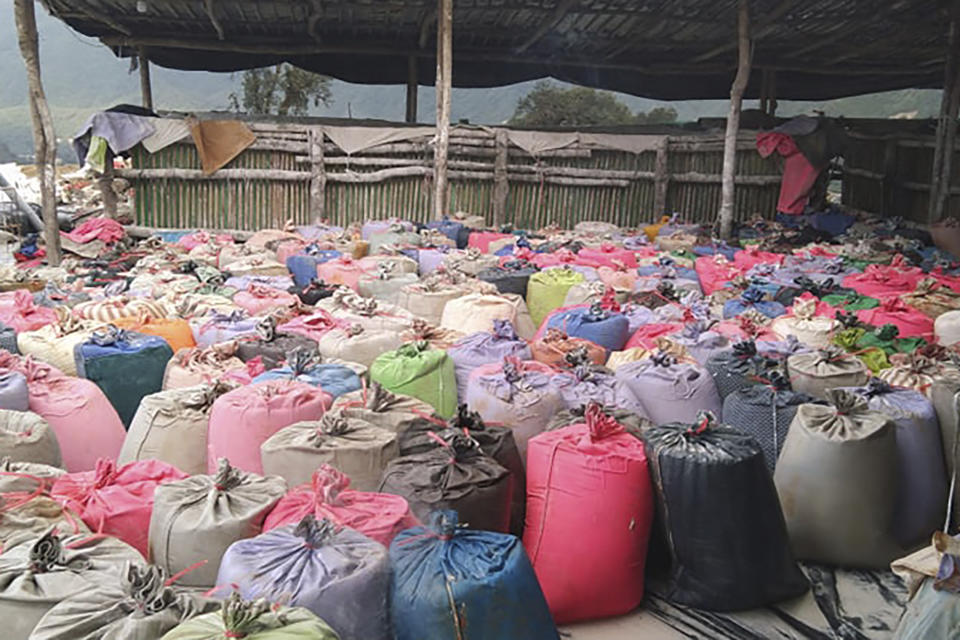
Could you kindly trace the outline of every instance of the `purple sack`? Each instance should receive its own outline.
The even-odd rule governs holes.
[[[423,276],[435,271],[446,259],[450,250],[450,247],[439,247],[435,248],[420,249],[417,256],[419,271],[420,275]]]
[[[704,321],[696,321],[687,325],[679,332],[670,336],[669,340],[686,348],[688,353],[700,364],[704,365],[710,357],[728,348],[730,344],[728,338],[710,329],[713,323]]]
[[[605,368],[584,364],[577,366],[574,370],[560,372],[550,378],[551,385],[559,391],[568,410],[587,406],[590,402],[595,402],[608,409],[623,408],[620,399],[616,377],[613,373]]]
[[[464,337],[447,350],[448,356],[453,360],[459,398],[465,397],[469,376],[478,366],[499,362],[506,356],[515,356],[523,360],[533,359],[528,344],[518,336],[512,324],[506,320],[494,320],[494,332],[480,332]]]
[[[627,364],[618,368],[615,374],[623,403],[628,403],[627,407],[647,416],[658,426],[673,422],[695,423],[700,411],[709,411],[718,416],[722,411],[722,403],[713,378],[707,370],[697,365],[678,362],[670,354],[658,353],[647,359]]]
[[[9,370],[0,371],[0,409],[18,411],[27,411],[29,408],[29,395],[27,383],[25,376],[21,373]]]
[[[252,275],[243,275],[241,276],[233,276],[227,279],[223,286],[231,287],[240,291],[245,291],[252,284],[256,284],[284,291],[295,285],[293,279],[290,275],[282,276]],[[226,270],[229,271],[229,265]]]
[[[217,585],[232,585],[245,600],[264,598],[270,601],[308,609],[328,623],[345,640],[389,640],[391,636],[387,611],[391,576],[387,548],[354,530],[339,526],[326,519],[318,521],[310,513],[298,525],[287,525],[231,545],[222,558],[217,579]]]
[[[257,325],[260,319],[247,317],[244,311],[237,310],[228,314],[215,312],[204,318],[200,318],[191,322],[191,328],[196,342],[199,347],[206,347],[247,336],[257,336]]]
[[[894,535],[903,546],[910,547],[925,541],[942,526],[943,506],[947,502],[948,484],[938,418],[931,402],[923,393],[910,389],[895,388],[874,377],[867,386],[850,389],[868,399],[868,408],[882,413],[895,423],[900,480],[894,519]]]

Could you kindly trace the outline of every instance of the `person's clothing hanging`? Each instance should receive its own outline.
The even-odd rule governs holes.
[[[790,214],[802,214],[809,200],[810,194],[821,171],[812,165],[802,153],[791,136],[783,133],[773,132],[762,132],[757,134],[757,148],[762,158],[766,158],[776,152],[784,158],[785,162],[777,208],[779,212]]]
[[[256,137],[246,124],[240,121],[230,120],[209,120],[201,121],[191,117],[188,123],[200,159],[204,174],[210,175],[226,165],[254,142]]]

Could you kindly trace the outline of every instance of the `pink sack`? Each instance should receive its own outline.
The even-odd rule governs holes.
[[[223,234],[212,236],[209,232],[203,231],[199,231],[183,236],[176,243],[188,251],[205,244],[211,242],[221,245],[233,244],[234,241],[232,236],[228,234]]]
[[[314,472],[311,483],[294,488],[281,499],[265,520],[264,532],[284,525],[299,523],[304,516],[312,514],[319,520],[326,518],[339,525],[354,529],[387,547],[399,532],[421,524],[411,512],[407,502],[403,497],[391,494],[349,490],[350,479],[330,465],[324,464]]]
[[[643,442],[627,433],[623,426],[604,414],[599,405],[591,404],[587,409],[585,422],[540,434],[530,440],[527,455],[527,515],[523,541],[556,622],[561,623],[625,614],[640,605],[644,589],[644,569],[653,516],[653,497]]]
[[[51,491],[51,496],[68,508],[79,514],[84,523],[94,531],[113,536],[134,547],[146,557],[148,549],[148,534],[156,485],[189,477],[171,465],[155,460],[136,461],[119,467],[110,459],[97,460],[94,470],[64,475],[54,481]]]
[[[934,320],[925,314],[907,305],[898,297],[892,296],[881,300],[881,304],[876,308],[858,311],[857,318],[863,322],[879,327],[888,324],[895,325],[899,331],[899,337],[905,338],[920,337],[932,342],[934,334]]]
[[[490,244],[495,241],[515,237],[511,234],[507,234],[494,232],[478,232],[476,231],[469,234],[468,247],[475,247],[484,253],[488,253]]]
[[[278,332],[283,333],[300,335],[308,338],[317,341],[329,331],[335,328],[346,328],[350,323],[335,318],[326,310],[319,309],[308,315],[296,317],[277,327]]]
[[[227,458],[234,467],[262,475],[263,471],[259,448],[268,438],[281,429],[298,422],[318,420],[332,404],[332,396],[321,389],[302,382],[290,380],[272,380],[241,387],[225,394],[216,400],[211,411],[208,435],[208,471],[212,474],[217,472],[219,458]]]
[[[534,255],[531,261],[536,266],[542,269],[549,267],[577,264],[577,255],[567,249],[561,249],[551,253],[539,253]]]
[[[598,270],[598,275],[601,282],[610,287],[617,289],[624,289],[629,291],[633,291],[637,281],[638,277],[635,270],[620,270],[602,266]]]
[[[346,286],[356,291],[360,277],[367,273],[362,264],[350,257],[345,255],[340,258],[317,264],[317,278],[327,283]]]
[[[37,330],[58,320],[57,314],[54,309],[36,305],[30,291],[21,289],[11,292],[0,293],[0,323],[12,328],[18,333]]]
[[[29,357],[22,358],[0,350],[0,367],[8,368],[22,373],[27,379],[29,394],[29,409],[46,420],[56,435],[61,449],[63,464],[67,471],[74,472],[93,470],[99,458],[115,460],[119,453],[125,437],[125,429],[116,411],[98,386],[89,380],[65,376],[61,371]]]
[[[853,289],[862,295],[879,298],[902,295],[914,291],[922,275],[912,272],[903,272],[893,267],[872,264],[867,266],[863,273],[846,276],[842,281],[842,286]]]
[[[746,271],[759,264],[770,264],[779,266],[783,262],[784,256],[783,254],[762,251],[755,247],[751,247],[734,253],[734,265],[741,270]]]
[[[254,283],[249,285],[246,290],[238,292],[233,298],[233,302],[252,316],[262,315],[277,309],[294,307],[300,300],[294,295],[282,290]]]
[[[639,347],[650,350],[656,347],[658,338],[671,335],[678,332],[683,329],[684,323],[651,323],[640,327],[633,334],[624,346],[624,350]]]
[[[771,325],[758,323],[748,316],[739,316],[732,319],[721,322],[713,326],[711,330],[716,332],[732,341],[752,340],[759,341],[777,341],[781,340],[780,336],[773,331]]]
[[[611,244],[604,244],[597,248],[583,248],[577,255],[579,264],[596,267],[606,267],[614,269],[634,269],[638,266],[636,256],[632,251],[617,247]]]
[[[742,270],[728,261],[722,255],[702,256],[697,258],[694,265],[704,296],[708,296],[717,290],[723,288],[730,280],[742,274]]]

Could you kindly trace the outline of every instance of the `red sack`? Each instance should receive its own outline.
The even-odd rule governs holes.
[[[878,298],[901,295],[913,292],[922,276],[922,272],[902,271],[892,266],[884,266],[872,264],[867,266],[863,273],[846,276],[842,281],[842,286],[853,289],[862,295]]]
[[[29,409],[46,420],[56,435],[61,451],[64,468],[70,472],[93,470],[99,458],[116,459],[123,444],[126,433],[118,414],[100,388],[89,380],[67,376],[57,369],[28,357],[22,358],[0,350],[0,366],[20,372],[26,377],[29,391]]]
[[[298,422],[318,420],[332,404],[332,396],[319,388],[302,382],[290,380],[272,380],[241,387],[225,394],[216,400],[211,411],[208,433],[208,473],[216,474],[219,458],[227,458],[234,467],[262,475],[263,471],[259,448],[268,438],[281,429]]]
[[[264,532],[284,525],[299,523],[304,516],[312,514],[319,520],[326,518],[339,525],[354,529],[388,548],[398,532],[421,524],[411,512],[407,502],[403,497],[391,494],[348,490],[350,479],[330,465],[324,464],[314,472],[311,483],[294,488],[280,500],[264,521]]]
[[[703,256],[697,258],[694,265],[704,296],[708,296],[717,290],[724,287],[729,281],[742,274],[742,270],[737,267],[721,255]]]
[[[250,284],[246,290],[238,292],[233,298],[233,302],[252,316],[258,316],[277,309],[294,307],[300,301],[296,296],[285,291],[258,284]]]
[[[741,270],[746,271],[759,264],[770,264],[779,266],[783,262],[784,256],[783,254],[762,251],[755,247],[751,247],[734,253],[734,265]]]
[[[923,313],[905,304],[899,297],[892,296],[882,300],[880,306],[872,309],[857,311],[857,318],[863,322],[879,327],[889,323],[898,327],[900,338],[921,337],[932,342],[934,338],[934,320]]]
[[[488,253],[490,244],[495,241],[507,238],[512,238],[513,234],[508,234],[493,232],[478,232],[474,231],[469,234],[468,247],[475,247],[484,253]]]
[[[37,330],[46,325],[56,322],[58,318],[56,311],[51,308],[39,306],[34,302],[32,295],[29,291],[22,289],[12,292],[0,293],[0,323],[8,327],[15,329],[17,333]]]
[[[117,468],[112,460],[102,459],[97,461],[95,470],[64,475],[54,481],[50,495],[66,507],[79,514],[84,523],[94,531],[111,535],[134,547],[146,557],[148,550],[148,534],[154,499],[154,492],[157,485],[189,477],[171,465],[155,460],[136,461]]]
[[[586,422],[539,434],[530,440],[527,455],[527,516],[523,541],[556,622],[565,623],[628,613],[640,604],[644,589],[644,569],[653,515],[653,497],[643,443],[604,413],[598,405],[592,403],[586,411]]]
[[[598,267],[604,266],[616,269],[635,269],[637,266],[637,259],[633,251],[617,247],[611,244],[604,244],[597,248],[584,248],[577,254],[579,263],[589,266]]]
[[[631,335],[623,350],[639,347],[650,350],[655,348],[657,344],[657,338],[667,336],[681,331],[684,327],[684,323],[653,323],[641,326]]]
[[[317,341],[329,331],[335,328],[345,328],[350,323],[334,318],[327,310],[317,309],[311,315],[298,316],[277,327],[278,332],[282,333],[295,334]]]

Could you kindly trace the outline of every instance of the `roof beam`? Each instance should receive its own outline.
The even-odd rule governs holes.
[[[552,16],[540,25],[529,38],[518,46],[514,51],[517,54],[522,54],[545,35],[557,26],[566,16],[577,0],[560,0],[556,6]]]
[[[89,6],[85,1],[81,3],[74,3],[78,11],[88,18],[99,22],[119,32],[128,36],[132,36],[132,31],[124,25],[118,22],[109,15]],[[52,3],[46,3],[46,9],[55,16],[60,17],[61,13],[53,8]]]
[[[762,18],[755,21],[755,28],[752,37],[753,43],[772,32],[776,27],[775,23],[797,4],[801,1],[799,0],[782,0],[779,4],[770,11],[764,14]],[[737,48],[737,43],[735,41],[722,44],[692,59],[693,62],[702,62]]]
[[[435,7],[426,12],[420,22],[419,30],[418,49],[425,49],[431,32],[431,26],[436,21],[437,15],[437,9]]]
[[[214,0],[205,0],[204,4],[206,12],[214,29],[216,30],[219,40],[223,41],[225,38],[225,33],[222,25],[217,17],[216,17],[214,5]]]
[[[307,27],[307,32],[317,43],[321,43],[321,38],[317,30],[317,25],[323,15],[323,9],[322,0],[310,0],[310,4],[312,8],[311,12],[308,18]]]

